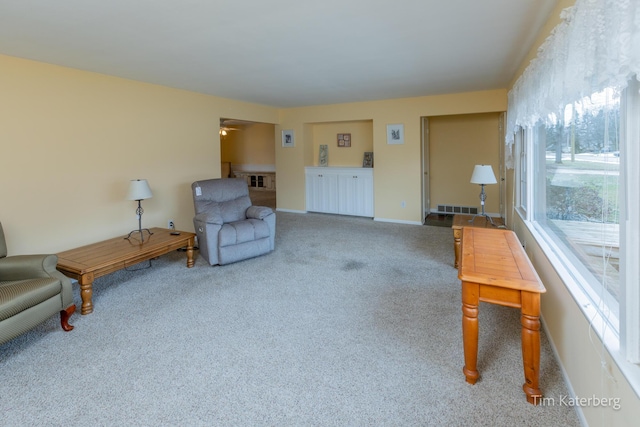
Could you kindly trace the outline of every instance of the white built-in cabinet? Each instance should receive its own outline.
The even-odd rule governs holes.
[[[305,167],[306,187],[306,211],[370,217],[374,217],[373,188],[373,168],[326,167]]]

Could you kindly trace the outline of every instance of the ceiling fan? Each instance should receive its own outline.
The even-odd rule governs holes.
[[[239,130],[239,129],[225,127],[221,127],[219,131],[219,133],[221,136],[225,136],[229,133],[227,132]]]
[[[226,136],[229,132],[234,131],[241,130],[238,128],[231,127],[226,123],[230,121],[226,119],[220,119],[220,127],[219,134],[222,136]]]
[[[254,124],[254,122],[233,119],[229,119],[221,118],[220,121],[220,130],[219,132],[221,136],[225,136],[231,131],[241,131],[247,126]]]

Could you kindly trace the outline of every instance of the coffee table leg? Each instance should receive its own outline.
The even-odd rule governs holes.
[[[471,384],[475,384],[479,377],[477,369],[478,333],[478,324],[479,284],[463,281],[462,284],[462,309],[463,315],[462,319],[463,341],[465,363],[463,370],[467,382]]]
[[[526,292],[522,291],[522,297],[521,322],[522,328],[521,332],[523,365],[524,369],[525,381],[523,388],[528,402],[536,405],[541,401],[542,395],[539,385],[540,345],[540,322],[539,318],[540,306],[540,294]]]
[[[194,266],[195,262],[193,255],[194,253],[194,239],[190,238],[187,244],[186,252],[187,256],[187,267],[190,268]]]
[[[89,314],[93,312],[92,297],[92,285],[94,278],[93,272],[88,274],[82,275],[79,280],[81,298],[82,300],[81,310],[81,314],[84,315]]]

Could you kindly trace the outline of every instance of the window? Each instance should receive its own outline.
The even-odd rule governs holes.
[[[534,160],[536,173],[533,183],[533,219],[544,231],[551,244],[566,256],[569,263],[568,267],[575,272],[576,281],[590,298],[600,309],[612,328],[618,331],[620,292],[620,211],[619,201],[620,177],[620,93],[610,87],[574,104],[567,105],[562,118],[553,117],[545,124],[538,125],[533,132]]]
[[[630,366],[628,362],[640,364],[640,173],[637,168],[640,163],[640,52],[638,48],[640,13],[639,3],[620,0],[576,0],[575,5],[560,12],[562,21],[540,47],[537,55],[518,79],[508,94],[507,145],[513,144],[520,129],[524,129],[522,156],[507,160],[507,167],[516,168],[515,177],[524,176],[525,181],[516,181],[515,188],[520,194],[519,202],[527,225],[532,229],[570,290],[588,317],[592,328],[598,332],[627,376],[634,376],[633,386],[640,396],[640,370],[638,365]],[[592,320],[604,319],[601,327]],[[593,303],[584,304],[586,294]]]

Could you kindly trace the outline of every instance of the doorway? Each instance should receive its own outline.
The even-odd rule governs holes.
[[[487,211],[492,216],[502,216],[504,209],[503,153],[504,127],[504,112],[489,112],[423,117],[421,118],[422,184],[423,223],[430,225],[446,225],[446,220],[451,221],[454,213],[473,214],[480,209],[479,191],[478,186],[469,182],[475,165],[480,164],[491,165],[498,180],[498,186],[487,186]]]
[[[220,118],[220,141],[221,177],[241,178],[247,181],[251,199],[253,204],[259,206],[266,206],[275,209],[276,205],[275,137],[275,124],[254,122],[237,119]]]

